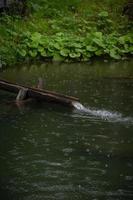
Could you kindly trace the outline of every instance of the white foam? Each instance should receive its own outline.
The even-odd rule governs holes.
[[[78,111],[79,110],[83,111],[85,108],[81,103],[77,102],[73,102],[74,109],[75,107]]]
[[[104,110],[98,110],[84,107],[81,103],[77,102],[74,102],[73,104],[74,108],[75,108],[79,111],[85,114],[91,115],[102,118],[103,119],[112,121],[117,122],[132,122],[133,124],[133,118],[129,117],[123,117],[121,113],[115,112]]]

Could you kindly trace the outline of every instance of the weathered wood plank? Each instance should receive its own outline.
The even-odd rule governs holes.
[[[78,98],[65,95],[57,93],[52,91],[46,90],[35,88],[25,86],[14,83],[9,82],[5,80],[1,80],[0,78],[0,89],[10,91],[8,92],[18,93],[19,91],[24,89],[24,87],[27,91],[27,98],[34,98],[38,100],[43,100],[43,101],[59,103],[65,105],[69,106],[73,106],[73,102],[78,102],[79,100]]]

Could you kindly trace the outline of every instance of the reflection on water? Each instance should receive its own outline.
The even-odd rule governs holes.
[[[15,95],[0,91],[0,167],[0,199],[19,200],[66,200],[70,199],[85,200],[129,200],[133,199],[133,128],[133,115],[132,110],[133,96],[132,92],[133,88],[133,81],[131,77],[133,77],[132,62],[125,62],[119,63],[102,63],[100,62],[89,64],[53,65],[49,64],[25,67],[16,69],[9,69],[1,73],[1,77],[10,80],[35,86],[38,77],[42,76],[45,80],[47,89],[53,90],[67,94],[79,97],[82,103],[75,105],[76,109],[72,109],[58,105],[55,105],[32,101],[18,107],[14,103]]]

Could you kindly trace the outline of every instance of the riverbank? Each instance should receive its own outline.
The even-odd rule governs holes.
[[[128,20],[126,16],[122,16],[122,12],[125,1],[117,1],[112,0],[108,1],[104,0],[100,1],[83,1],[77,0],[62,2],[62,3],[58,0],[52,1],[40,0],[36,4],[34,0],[30,0],[28,7],[28,13],[24,18],[17,15],[2,14],[0,18],[1,25],[0,28],[0,40],[1,44],[0,53],[1,67],[4,65],[12,65],[18,63],[27,62],[33,60],[49,60],[70,62],[73,61],[87,61],[95,57],[100,57],[116,59],[116,60],[125,58],[132,55],[133,47],[132,22]]]

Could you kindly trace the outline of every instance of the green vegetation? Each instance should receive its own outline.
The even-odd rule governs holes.
[[[18,62],[21,62],[39,59],[49,59],[59,61],[87,61],[94,57],[103,57],[117,59],[122,59],[128,56],[131,56],[133,52],[133,43],[132,22],[128,21],[127,17],[122,15],[122,11],[125,0],[104,0],[100,1],[96,0],[95,1],[85,0],[67,0],[63,1],[57,0],[54,1],[50,0],[40,0],[36,2],[35,0],[30,0],[28,3],[28,15],[24,17],[18,16],[14,11],[14,15],[4,14],[0,17],[0,43],[1,41],[0,55],[1,65],[12,65]]]

